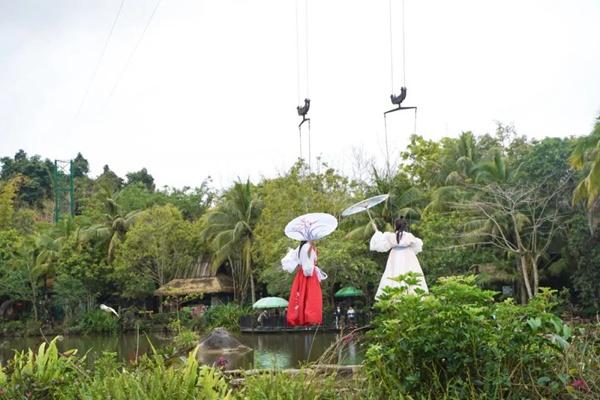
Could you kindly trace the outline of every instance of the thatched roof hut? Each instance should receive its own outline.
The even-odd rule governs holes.
[[[191,294],[204,294],[227,293],[233,293],[233,282],[231,277],[219,273],[218,275],[210,277],[179,279],[172,280],[155,291],[154,294],[158,296],[183,296]]]
[[[226,297],[234,292],[233,280],[228,269],[223,266],[216,271],[211,266],[211,259],[205,256],[201,256],[183,273],[159,288],[153,293],[157,296],[167,296],[178,297],[192,294],[205,295],[210,295],[211,298],[222,293]]]

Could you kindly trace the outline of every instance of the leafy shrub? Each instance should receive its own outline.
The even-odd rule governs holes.
[[[268,399],[289,400],[306,399],[330,400],[348,398],[357,398],[355,397],[345,397],[341,394],[337,392],[334,386],[334,377],[316,377],[307,373],[306,370],[297,375],[291,375],[277,372],[251,376],[246,377],[243,388],[236,394],[236,398],[246,400],[264,400]]]
[[[29,319],[25,322],[24,329],[24,334],[27,336],[37,336],[40,334],[40,330],[42,326],[41,322],[33,319]]]
[[[225,381],[216,370],[206,366],[200,366],[197,360],[196,349],[188,355],[184,365],[180,368],[166,366],[164,357],[157,354],[150,356],[143,356],[139,366],[133,370],[121,372],[115,369],[100,368],[89,384],[82,385],[79,398],[88,399],[139,400],[163,400],[196,399],[225,400],[231,399],[231,394]]]
[[[250,312],[249,308],[240,306],[233,303],[227,303],[229,304],[210,307],[203,315],[204,322],[204,326],[207,330],[211,330],[217,327],[223,327],[229,331],[238,331],[240,327],[239,323],[240,317]]]
[[[72,383],[76,379],[81,363],[75,356],[75,350],[60,354],[58,353],[56,338],[48,344],[42,343],[36,353],[31,350],[16,353],[13,359],[8,362],[7,366],[0,371],[0,399],[39,399],[74,398],[67,395],[72,389]]]
[[[101,310],[94,310],[85,314],[81,323],[81,331],[87,334],[92,333],[110,334],[118,331],[119,325],[117,318],[114,315]]]
[[[19,320],[12,321],[5,321],[0,324],[0,335],[5,336],[22,336],[25,332],[25,330],[23,322]]]
[[[553,307],[552,291],[544,290],[526,306],[517,306],[510,299],[500,303],[494,303],[495,292],[481,290],[474,285],[474,277],[453,277],[440,280],[440,284],[432,288],[430,296],[423,293],[407,294],[408,287],[388,288],[377,304],[379,314],[373,321],[373,329],[368,335],[369,347],[366,354],[365,366],[372,393],[377,398],[401,398],[408,395],[418,398],[498,398],[509,399],[534,398],[556,398],[565,393],[566,380],[557,369],[564,360],[565,349],[572,334],[571,329],[549,310]],[[410,273],[397,278],[407,285],[416,285],[417,275]]]
[[[171,320],[175,317],[175,313],[158,313],[152,315],[151,319],[154,326],[164,326],[168,325]]]
[[[85,358],[77,358],[74,351],[59,353],[54,339],[47,346],[44,342],[35,353],[31,350],[15,354],[5,367],[0,369],[0,400],[29,399],[103,399],[126,400],[165,400],[194,399],[226,400],[231,399],[231,394],[226,382],[215,369],[198,364],[196,351],[191,352],[183,365],[167,366],[165,358],[156,352],[150,356],[145,355],[135,367],[125,369],[121,363],[117,362],[115,353],[106,353],[95,362],[93,372],[86,369]]]
[[[188,329],[182,328],[178,334],[174,338],[174,345],[177,350],[188,350],[192,348],[198,344],[200,338],[198,333]]]

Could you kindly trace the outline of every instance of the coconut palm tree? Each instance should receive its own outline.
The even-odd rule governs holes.
[[[477,165],[474,166],[473,171],[475,175],[475,181],[478,183],[496,183],[498,184],[507,183],[514,180],[519,171],[519,167],[511,169],[502,155],[500,151],[496,151],[492,159],[480,161]]]
[[[240,295],[240,301],[243,303],[247,282],[251,283],[250,288],[252,303],[256,302],[252,253],[252,248],[254,240],[254,231],[261,212],[261,205],[253,191],[253,187],[249,180],[245,183],[237,182],[225,194],[220,204],[204,216],[204,228],[200,234],[214,249],[213,267],[217,268],[227,260],[233,269],[234,281],[237,280],[236,287]]]
[[[112,194],[107,187],[103,187],[105,212],[102,214],[103,221],[97,224],[91,226],[83,230],[80,234],[80,238],[85,241],[97,241],[107,245],[107,258],[108,262],[112,262],[117,244],[120,241],[124,240],[126,232],[128,231],[141,211],[135,210],[125,214],[121,213],[121,208],[117,202],[115,194]]]
[[[574,168],[580,170],[589,168],[589,171],[585,177],[577,186],[573,194],[573,203],[585,202],[588,210],[592,211],[597,204],[600,197],[600,116],[599,116],[592,132],[586,137],[579,139],[574,148],[569,161]]]

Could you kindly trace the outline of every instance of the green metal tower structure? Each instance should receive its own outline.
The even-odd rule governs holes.
[[[68,213],[73,217],[75,212],[74,190],[73,161],[71,160],[66,161],[58,160],[54,160],[54,169],[52,179],[55,203],[54,212],[54,219],[55,223],[59,222],[64,214]]]

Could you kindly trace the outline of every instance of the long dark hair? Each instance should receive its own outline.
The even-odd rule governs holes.
[[[300,257],[300,252],[303,246],[309,242],[305,240],[303,240],[302,242],[301,240],[298,250],[298,257]]]
[[[401,216],[395,220],[395,226],[397,243],[399,243],[402,237],[404,232],[408,230],[408,221],[403,217],[405,216]]]

